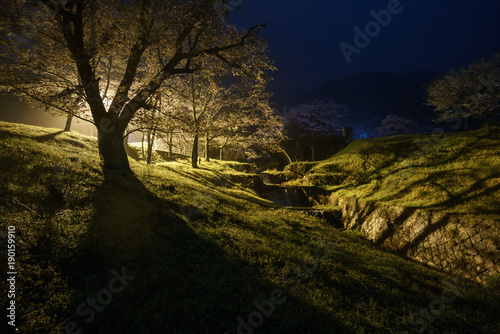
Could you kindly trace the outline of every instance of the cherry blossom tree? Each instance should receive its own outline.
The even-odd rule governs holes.
[[[489,59],[484,59],[458,71],[453,70],[449,73],[441,78],[433,82],[427,89],[428,96],[427,103],[435,107],[438,115],[435,121],[439,122],[459,117],[465,117],[482,118],[484,126],[488,127],[490,118],[500,113],[500,52]]]
[[[267,71],[267,43],[260,35],[261,24],[243,31],[228,22],[233,1],[219,0],[9,0],[2,0],[0,11],[0,30],[8,34],[0,34],[0,85],[19,95],[65,111],[66,107],[54,102],[53,96],[63,97],[69,88],[72,94],[77,94],[87,105],[89,112],[88,118],[96,125],[98,132],[98,148],[105,168],[119,170],[130,171],[123,140],[126,129],[141,109],[148,108],[148,102],[158,90],[176,76],[207,69],[208,59],[224,63],[232,67],[236,71],[258,78]]]
[[[190,134],[192,138],[192,166],[197,169],[200,140],[204,143],[206,160],[209,161],[211,145],[213,143],[222,148],[250,137],[248,131],[257,120],[254,115],[256,110],[268,104],[269,95],[265,91],[267,80],[263,73],[259,78],[248,74],[244,69],[240,75],[235,75],[233,69],[228,64],[212,62],[209,66],[211,70],[202,70],[181,76],[168,87],[173,93],[174,98],[178,100],[181,106],[178,117],[183,131]],[[274,68],[269,65],[265,65],[270,70]]]
[[[386,137],[384,136],[402,135],[414,133],[417,126],[417,124],[410,120],[403,117],[398,116],[394,114],[388,114],[382,121],[379,127],[376,129],[380,136]]]
[[[343,121],[348,115],[347,107],[337,103],[329,99],[320,99],[307,102],[293,108],[285,115],[286,119],[286,128],[290,136],[318,136],[331,134],[333,132],[342,130],[343,125]]]

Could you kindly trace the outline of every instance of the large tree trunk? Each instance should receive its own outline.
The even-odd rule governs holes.
[[[205,147],[206,161],[209,162],[210,162],[209,152],[210,150],[210,144],[209,133],[207,130],[206,134]]]
[[[72,114],[68,114],[66,121],[65,127],[63,131],[67,132],[72,130],[71,129],[71,128],[73,116]]]
[[[98,130],[98,144],[100,156],[103,162],[105,169],[117,170],[121,171],[130,172],[130,167],[127,155],[124,146],[123,132],[119,131],[115,129],[114,131],[106,131]]]
[[[199,137],[197,133],[194,137],[193,147],[192,154],[192,167],[194,168],[198,168],[198,145]]]

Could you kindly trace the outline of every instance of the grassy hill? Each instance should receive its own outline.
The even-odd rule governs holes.
[[[449,134],[429,135],[424,134],[357,140],[327,160],[315,163],[297,164],[288,168],[299,178],[295,183],[320,185],[333,191],[340,196],[361,198],[368,200],[409,207],[469,214],[496,219],[500,219],[500,128],[490,128],[481,130]]]
[[[0,122],[0,225],[4,246],[8,225],[16,228],[16,324],[20,333],[89,333],[238,333],[267,333],[500,333],[500,295],[498,291],[466,281],[457,281],[450,276],[378,248],[352,231],[341,232],[318,219],[299,212],[282,209],[257,196],[251,187],[253,176],[236,171],[234,164],[202,163],[199,170],[192,170],[187,163],[180,161],[149,166],[131,161],[134,176],[101,171],[95,139],[56,130]],[[1,307],[7,308],[6,280],[2,279]],[[316,175],[327,169],[329,162],[314,167]],[[7,262],[4,256],[6,247],[2,246],[2,263]],[[353,184],[352,191],[364,191]],[[2,331],[7,325],[3,316]]]

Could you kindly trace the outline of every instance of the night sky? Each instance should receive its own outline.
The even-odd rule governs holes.
[[[267,28],[262,32],[270,37],[271,57],[276,60],[276,66],[279,70],[270,88],[283,99],[301,96],[331,80],[366,71],[408,72],[415,70],[424,70],[438,72],[446,72],[450,69],[465,66],[471,62],[483,57],[489,57],[500,50],[499,20],[500,4],[499,0],[401,0],[398,8],[399,14],[393,14],[391,22],[358,54],[352,54],[352,64],[348,64],[339,46],[343,41],[354,46],[355,27],[365,30],[366,24],[375,20],[370,13],[388,9],[389,0],[340,0],[336,1],[314,0],[309,1],[285,0],[242,0],[243,12],[235,14],[233,21],[238,24],[247,27],[267,21]]]

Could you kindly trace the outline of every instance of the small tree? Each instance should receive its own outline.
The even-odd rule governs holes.
[[[180,111],[177,117],[184,132],[189,133],[192,137],[192,168],[198,168],[198,156],[200,136],[205,132],[207,144],[210,136],[208,126],[213,120],[219,112],[221,107],[221,88],[217,85],[215,77],[213,77],[206,71],[200,71],[198,72],[185,75],[179,78],[176,82],[169,87],[179,101],[181,106]]]
[[[253,115],[256,108],[267,103],[268,96],[264,91],[266,80],[243,76],[234,76],[228,67],[219,66],[217,77],[208,71],[200,71],[180,77],[175,84],[170,87],[176,97],[181,103],[183,112],[178,117],[182,124],[182,128],[186,133],[190,133],[193,139],[192,160],[192,168],[197,168],[199,142],[204,140],[206,159],[208,162],[211,142],[219,142],[220,149],[232,143],[237,139],[246,138],[250,136],[247,131],[256,121]],[[218,64],[211,64],[212,72]]]
[[[484,60],[484,59],[458,71],[453,71],[432,83],[427,89],[428,96],[427,103],[435,107],[439,115],[434,121],[439,122],[457,117],[465,117],[482,118],[484,126],[488,127],[490,117],[497,114],[500,109],[500,52],[490,59]]]
[[[382,121],[379,127],[376,129],[380,136],[404,135],[408,134],[415,133],[415,129],[417,125],[416,123],[408,119],[398,116],[394,114],[388,114]]]
[[[259,118],[260,122],[256,132],[252,135],[252,140],[260,146],[264,152],[268,154],[282,152],[292,164],[292,160],[286,151],[282,148],[282,143],[288,139],[285,128],[285,121],[283,117],[278,114],[268,106],[266,106],[260,110],[262,110],[261,114]]]
[[[346,106],[337,103],[329,99],[322,99],[318,100],[313,100],[293,108],[285,115],[286,119],[286,128],[291,136],[302,135],[315,136],[328,134],[332,132],[341,130],[343,126],[343,120],[348,114]]]
[[[162,127],[164,124],[164,118],[162,112],[162,102],[161,95],[158,93],[155,97],[148,100],[146,105],[142,109],[137,112],[137,115],[131,123],[132,130],[127,135],[137,131],[142,133],[141,145],[142,157],[146,160],[147,164],[151,164],[153,149],[158,134],[162,131]],[[144,140],[147,144],[146,151],[144,147]]]

